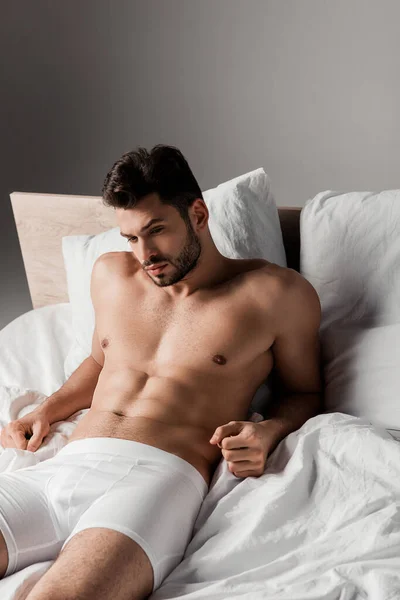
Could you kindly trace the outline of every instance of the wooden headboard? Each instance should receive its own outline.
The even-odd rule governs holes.
[[[10,197],[29,288],[33,308],[39,308],[46,305],[68,301],[67,285],[62,253],[61,237],[73,235],[96,234],[117,226],[115,211],[111,208],[103,205],[100,197],[44,194],[13,192]],[[299,271],[300,234],[299,227],[300,207],[279,207],[279,213],[288,266]]]

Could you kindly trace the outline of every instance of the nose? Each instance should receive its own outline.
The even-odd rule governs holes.
[[[153,263],[161,262],[158,257],[158,252],[152,247],[146,247],[144,243],[142,246],[137,249],[136,256],[139,261],[145,268],[149,267]]]

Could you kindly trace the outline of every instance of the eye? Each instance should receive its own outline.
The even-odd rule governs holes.
[[[152,232],[149,233],[158,233],[158,232],[163,230],[163,227],[158,227],[160,228],[156,228],[150,231]],[[133,240],[135,236],[133,236],[127,239],[127,241],[128,243],[132,241]]]

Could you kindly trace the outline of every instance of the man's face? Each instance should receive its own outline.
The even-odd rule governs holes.
[[[127,249],[130,249],[149,277],[160,287],[170,286],[180,281],[191,271],[196,267],[202,249],[200,240],[194,230],[190,221],[186,223],[175,208],[161,203],[157,194],[150,194],[144,198],[132,209],[116,209],[117,218],[121,232],[127,239]],[[147,270],[150,266],[167,264],[159,273]],[[152,219],[162,219],[162,221],[153,223],[143,231],[143,229]]]

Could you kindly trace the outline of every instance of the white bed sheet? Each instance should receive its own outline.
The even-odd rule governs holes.
[[[64,371],[64,360],[73,343],[71,323],[71,308],[69,303],[60,303],[29,311],[16,319],[0,331],[0,429],[10,421],[22,416],[32,410],[50,395],[62,386],[65,380]],[[53,456],[64,446],[79,420],[88,411],[84,410],[76,413],[66,421],[53,424],[45,441],[35,453],[11,448],[4,449],[0,443],[0,472],[8,472],[35,464]],[[52,560],[32,565],[0,581],[0,600],[23,600],[38,580],[51,565]]]
[[[316,416],[281,442],[269,460],[264,475],[258,478],[238,479],[229,472],[225,460],[221,460],[195,524],[193,537],[182,561],[150,598],[154,600],[180,599],[185,600],[256,600],[261,599],[278,600],[386,600],[400,598],[400,445],[386,430],[373,427],[368,421],[337,413]],[[72,342],[69,304],[59,304],[27,313],[0,332],[0,426],[30,410],[64,383],[63,362]],[[0,449],[0,471],[11,471],[51,457],[64,445],[79,419],[87,411],[81,411],[67,421],[53,425],[45,444],[35,453],[11,449]],[[5,600],[23,600],[37,581],[53,563],[49,561],[35,564],[0,581],[0,599]]]

